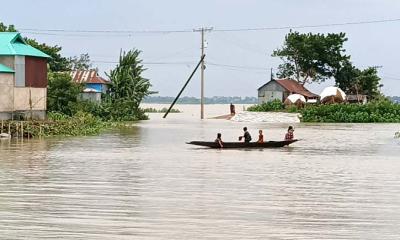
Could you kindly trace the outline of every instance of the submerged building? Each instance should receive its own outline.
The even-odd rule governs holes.
[[[73,81],[78,84],[84,84],[84,89],[82,95],[81,93],[81,98],[85,100],[88,100],[94,102],[101,102],[101,95],[106,93],[109,87],[110,82],[100,76],[96,70],[78,70],[70,72],[70,76],[71,76]]]
[[[48,83],[47,74],[47,61],[50,56],[35,48],[27,44],[20,34],[16,32],[2,32],[0,35],[0,120],[17,119],[23,118],[26,119],[45,119],[47,106],[47,87]]]
[[[320,96],[311,92],[302,85],[296,81],[292,79],[274,79],[261,86],[258,90],[258,99],[259,103],[269,102],[275,100],[279,100],[283,102],[286,100],[289,95],[294,94],[299,94],[303,96],[307,101],[316,101]]]

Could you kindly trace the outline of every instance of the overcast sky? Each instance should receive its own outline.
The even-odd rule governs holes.
[[[138,31],[147,30],[191,30],[202,26],[217,29],[230,29],[311,25],[392,19],[400,18],[400,1],[396,0],[243,0],[204,0],[200,1],[182,0],[73,0],[66,1],[47,0],[2,1],[0,20],[6,24],[13,24],[20,29],[108,30]],[[63,47],[63,53],[66,57],[88,52],[94,62],[94,66],[99,68],[102,75],[114,67],[121,49],[126,50],[134,48],[142,50],[142,57],[148,69],[145,74],[152,82],[154,90],[163,96],[174,96],[186,80],[200,57],[200,34],[196,32],[172,33],[144,33],[136,32],[128,34],[104,33],[87,33],[49,32],[45,34],[36,30],[22,30],[24,36],[32,37],[42,42]],[[214,31],[206,34],[207,43],[206,96],[257,96],[257,88],[270,79],[270,68],[275,68],[281,63],[279,59],[271,57],[272,51],[281,46],[288,29],[279,30],[224,32]],[[355,65],[361,68],[369,66],[383,66],[379,71],[384,83],[383,92],[389,95],[400,95],[400,70],[399,66],[400,40],[400,21],[382,23],[295,29],[301,32],[346,32],[349,39],[345,46]],[[200,96],[200,77],[197,73],[183,95],[190,96]],[[319,94],[322,88],[333,83],[327,82],[321,85],[315,84],[308,87]]]

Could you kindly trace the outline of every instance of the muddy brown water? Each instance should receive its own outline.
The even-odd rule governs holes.
[[[49,238],[72,239],[400,239],[400,141],[393,139],[395,130],[400,128],[399,124],[297,124],[295,133],[302,141],[281,149],[245,150],[215,150],[185,145],[186,140],[213,140],[217,132],[222,132],[224,140],[235,140],[241,133],[241,128],[247,124],[255,139],[258,129],[264,129],[266,139],[280,140],[284,134],[287,124],[234,123],[222,120],[205,120],[181,118],[174,116],[165,120],[158,117],[137,124],[131,128],[109,132],[96,136],[17,141],[0,140],[0,239],[45,239]]]

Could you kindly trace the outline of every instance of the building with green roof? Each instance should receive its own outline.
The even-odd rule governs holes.
[[[18,117],[44,119],[46,115],[47,87],[47,60],[50,56],[26,43],[20,33],[16,32],[0,32],[0,119],[9,119]]]
[[[14,73],[14,70],[2,64],[0,64],[0,73]]]

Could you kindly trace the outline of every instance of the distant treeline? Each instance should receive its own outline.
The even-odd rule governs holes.
[[[255,97],[224,97],[216,96],[209,98],[205,98],[205,104],[231,104],[229,103],[238,104],[254,104],[258,103],[258,99]],[[168,104],[173,102],[174,98],[175,97],[153,96],[149,96],[144,99],[143,103],[149,103]],[[177,103],[182,104],[197,104],[201,103],[199,98],[191,97],[183,97],[179,99]]]
[[[392,101],[396,103],[400,103],[400,97],[398,96],[392,96],[394,97],[390,97]]]

